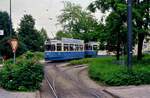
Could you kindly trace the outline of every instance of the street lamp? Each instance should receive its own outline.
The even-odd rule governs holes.
[[[12,21],[11,10],[12,10],[11,7],[11,0],[10,1],[10,16],[9,23],[9,27],[10,37],[12,34]]]
[[[128,42],[128,53],[127,62],[128,70],[131,71],[132,67],[132,63],[131,65],[132,59],[132,0],[127,0],[128,6],[128,20],[127,25],[128,23],[128,40],[127,38]]]

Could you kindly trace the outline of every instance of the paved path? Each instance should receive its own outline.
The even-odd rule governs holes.
[[[110,87],[106,88],[106,92],[107,91],[112,94],[118,97],[119,98],[150,98],[150,85],[146,85],[142,86],[129,86],[115,87]]]
[[[11,92],[1,89],[0,90],[0,98],[39,98],[39,92]]]

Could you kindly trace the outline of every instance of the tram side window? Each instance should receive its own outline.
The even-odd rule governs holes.
[[[68,44],[64,44],[64,51],[69,51],[69,49]]]
[[[57,51],[62,51],[62,45],[63,44],[59,43],[57,45]]]
[[[93,50],[97,50],[98,48],[98,46],[97,45],[93,45]]]
[[[78,51],[78,46],[79,45],[75,44],[75,51]]]
[[[83,45],[80,45],[80,51],[83,51]]]
[[[86,50],[92,50],[92,46],[91,45],[87,45],[85,46]]]
[[[70,44],[70,51],[74,51],[74,45],[72,44]]]

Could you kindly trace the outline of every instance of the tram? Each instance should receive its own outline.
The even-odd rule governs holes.
[[[99,44],[94,43],[96,42],[91,42],[84,44],[84,40],[75,39],[69,38],[62,38],[61,40],[53,39],[49,40],[45,42],[45,54],[44,52],[45,61],[49,61],[64,60],[79,59],[86,57],[84,56],[89,56],[93,57],[97,55],[96,51],[95,51],[98,45]]]

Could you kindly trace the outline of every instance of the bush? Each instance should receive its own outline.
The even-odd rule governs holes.
[[[39,89],[40,85],[40,84],[42,81],[44,76],[43,67],[38,61],[32,54],[33,53],[29,53],[26,55],[24,55],[19,58],[17,58],[16,64],[13,64],[13,60],[9,60],[6,62],[5,63],[3,67],[0,72],[0,85],[4,88],[9,90],[24,91],[32,91],[38,89]],[[31,59],[28,58],[32,57],[31,58]]]
[[[89,65],[89,74],[91,78],[99,82],[103,82],[105,84],[114,86],[127,85],[135,85],[146,84],[150,84],[150,64],[148,65],[147,65],[148,64],[143,61],[142,61],[138,64],[139,63],[133,64],[133,69],[131,73],[128,72],[126,66],[120,65],[118,65],[114,63],[115,59],[116,58],[110,57],[106,57],[108,58],[97,58],[93,59],[93,60]],[[145,64],[146,64],[145,66],[144,64]]]
[[[24,59],[30,59],[34,58],[35,59],[40,60],[44,58],[44,53],[42,52],[35,52],[27,51],[27,52],[20,56],[19,59],[21,58]]]

